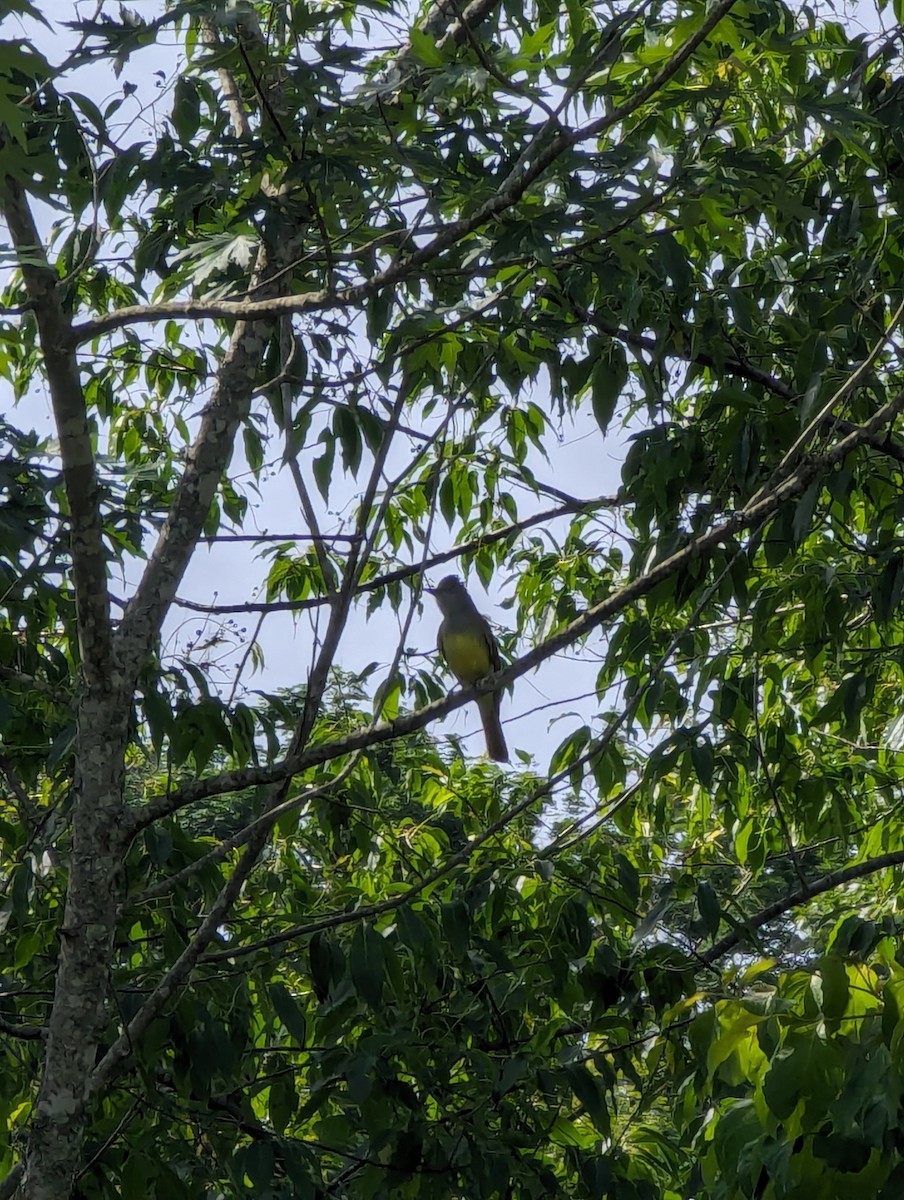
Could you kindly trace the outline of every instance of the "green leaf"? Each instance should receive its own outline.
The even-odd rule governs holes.
[[[824,956],[819,965],[819,974],[821,981],[821,1008],[826,1017],[832,1020],[840,1020],[844,1015],[847,1006],[849,991],[849,982],[844,963],[834,956]]]
[[[337,952],[331,937],[326,932],[317,932],[311,938],[309,950],[310,969],[313,987],[318,999],[324,1001],[329,994],[331,985],[338,978],[337,967]]]
[[[792,546],[799,546],[809,534],[815,508],[821,492],[821,484],[815,483],[809,487],[795,506],[792,524]]]
[[[383,937],[368,924],[362,923],[358,928],[353,938],[349,960],[350,973],[355,987],[359,994],[371,1008],[377,1009],[382,1005],[386,953]]]
[[[900,604],[904,588],[904,558],[896,556],[885,563],[876,588],[876,613],[879,620],[886,624],[892,620]]]
[[[627,381],[628,373],[627,359],[623,347],[617,342],[611,342],[600,353],[591,373],[591,391],[593,414],[602,433],[607,433],[617,402]]]
[[[268,1100],[268,1110],[271,1123],[278,1134],[282,1134],[295,1114],[298,1100],[293,1078],[290,1074],[286,1073],[273,1080],[270,1086]]]
[[[269,992],[271,1002],[277,1015],[289,1034],[299,1046],[304,1047],[307,1036],[307,1025],[302,1011],[298,1002],[283,984],[277,982],[270,985]]]
[[[471,916],[467,906],[461,899],[442,904],[442,926],[443,934],[450,948],[453,955],[457,958],[464,956],[469,946],[471,929]]]
[[[233,1158],[233,1164],[236,1175],[240,1180],[244,1177],[248,1179],[252,1188],[259,1194],[269,1187],[273,1176],[275,1161],[273,1147],[268,1140],[258,1139],[237,1151]]]
[[[605,1137],[609,1135],[610,1121],[602,1081],[585,1066],[578,1064],[571,1064],[564,1069],[571,1087],[579,1101],[586,1110],[598,1132]]]
[[[175,83],[172,114],[172,122],[180,140],[184,143],[190,143],[197,133],[200,126],[200,110],[199,97],[193,80],[187,76],[180,76]]]
[[[721,919],[721,907],[718,895],[710,883],[702,879],[697,885],[696,889],[697,903],[701,919],[708,934],[713,937],[718,930]]]
[[[520,54],[526,58],[530,58],[539,53],[545,52],[551,43],[555,32],[555,23],[550,23],[537,27],[533,32],[525,34],[520,45]]]
[[[340,408],[335,411],[333,423],[333,431],[340,444],[344,469],[356,475],[361,462],[362,452],[362,445],[361,432],[354,413],[348,409]]]
[[[437,46],[435,40],[430,34],[426,33],[417,26],[412,26],[408,32],[412,52],[417,60],[429,67],[439,67],[443,65],[445,60],[444,56]]]
[[[317,487],[324,500],[328,500],[330,488],[335,451],[335,437],[325,429],[319,436],[318,440],[324,444],[324,453],[314,460],[312,469]]]

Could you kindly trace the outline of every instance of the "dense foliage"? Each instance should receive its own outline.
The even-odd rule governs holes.
[[[901,0],[873,14],[874,34],[827,11],[764,0],[615,0],[475,0],[412,14],[393,0],[169,3],[153,13],[113,7],[64,25],[57,7],[13,0],[0,39],[0,205],[11,238],[0,328],[0,380],[19,405],[0,425],[0,1097],[3,1197],[41,1198],[612,1197],[621,1200],[896,1197],[904,1190],[904,954],[901,905],[904,652],[904,341],[904,98]],[[559,746],[500,770],[439,741],[433,723],[468,699],[410,647],[423,582],[453,568],[505,601],[506,717],[527,711],[527,672],[541,691],[563,661],[596,665],[594,693],[548,706]],[[257,534],[256,503],[268,525],[238,614],[209,594],[189,648],[169,636],[196,548]],[[593,437],[602,456],[627,436],[618,495],[561,467],[568,437]],[[263,623],[296,612],[297,687],[266,691]],[[353,666],[366,617],[384,629],[368,669]],[[288,478],[297,512],[267,510],[268,489]],[[29,431],[43,394],[50,396],[56,436]],[[217,674],[223,642],[233,645],[234,686]]]

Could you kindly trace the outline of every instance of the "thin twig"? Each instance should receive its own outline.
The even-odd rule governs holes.
[[[551,485],[543,485],[545,490],[561,499],[561,504],[555,508],[544,510],[512,523],[479,535],[446,551],[436,553],[416,563],[411,563],[358,583],[355,594],[360,595],[376,591],[415,576],[443,564],[476,552],[486,547],[516,536],[520,532],[563,516],[602,509],[616,509],[621,505],[618,497],[602,497],[586,500],[577,499]],[[292,611],[297,612],[324,606],[331,602],[328,597],[311,597],[297,601],[248,602],[243,604],[206,604],[177,598],[175,604],[190,611],[215,614],[258,612]],[[358,535],[350,535],[348,540],[354,544],[358,539]]]

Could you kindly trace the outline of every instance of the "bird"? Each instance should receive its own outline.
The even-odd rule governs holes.
[[[435,598],[443,617],[438,632],[438,649],[449,668],[463,686],[469,686],[500,669],[502,665],[497,642],[488,622],[479,612],[461,580],[456,575],[448,575],[434,588],[425,588]],[[487,757],[496,762],[509,762],[509,756],[499,716],[501,699],[499,691],[476,697],[485,736]]]

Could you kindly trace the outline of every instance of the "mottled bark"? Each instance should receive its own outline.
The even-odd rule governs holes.
[[[127,738],[128,702],[113,702],[108,693],[96,692],[85,697],[79,708],[77,797],[73,817],[73,844],[69,864],[69,883],[63,922],[59,931],[60,951],[54,1000],[49,1023],[46,1059],[28,1147],[27,1172],[22,1194],[28,1200],[58,1200],[69,1195],[83,1137],[90,1094],[89,1086],[99,1041],[106,1024],[109,993],[109,967],[119,896],[119,874],[123,850],[121,833],[124,755]]]
[[[130,677],[134,678],[154,643],[193,553],[218,486],[232,454],[236,433],[247,412],[263,353],[273,329],[272,322],[240,322],[235,329],[212,396],[203,413],[200,429],[190,450],[178,491],[162,532],[118,631],[117,646]],[[253,286],[263,288],[260,276],[253,281]]]
[[[60,953],[40,1087],[19,1193],[27,1200],[60,1200],[69,1194],[84,1133],[89,1081],[100,1034],[106,1020],[107,981],[117,910],[116,886],[123,847],[123,776],[130,698],[114,648],[107,583],[107,565],[93,448],[69,319],[60,299],[58,276],[46,259],[25,194],[15,181],[6,179],[2,209],[14,243],[37,324],[59,442],[71,527],[71,550],[83,690],[77,709],[76,792],[66,906],[60,931]]]
[[[7,177],[3,185],[2,214],[9,228],[37,325],[59,442],[63,474],[70,514],[72,569],[75,590],[82,673],[88,683],[109,687],[117,682],[112,647],[106,556],[103,543],[97,478],[87,410],[81,386],[71,323],[60,301],[57,272],[48,264],[26,197],[18,183]]]

